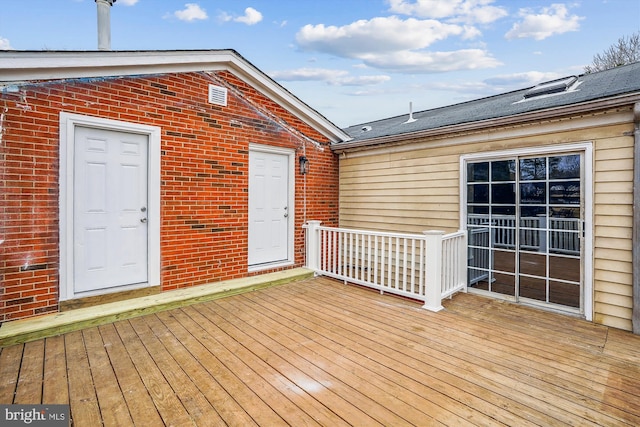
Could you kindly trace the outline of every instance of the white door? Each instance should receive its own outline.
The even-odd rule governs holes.
[[[288,242],[289,212],[288,200],[289,176],[289,156],[284,154],[250,151],[249,158],[249,227],[248,262],[250,266],[288,260]]]
[[[77,126],[75,130],[74,146],[74,157],[73,258],[74,293],[91,292],[140,283],[148,281],[147,215],[148,193],[147,183],[148,151],[148,136],[139,134]]]

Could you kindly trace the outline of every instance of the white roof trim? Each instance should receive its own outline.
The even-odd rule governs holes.
[[[323,116],[289,92],[233,50],[187,50],[183,51],[0,51],[0,82],[16,82],[72,78],[110,77],[127,75],[156,74],[175,72],[214,71],[225,70],[231,72],[252,85],[271,99],[291,112],[333,142],[347,141],[351,139],[348,135]]]

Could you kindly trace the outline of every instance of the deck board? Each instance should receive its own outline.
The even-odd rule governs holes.
[[[75,331],[65,335],[65,345],[68,370],[69,397],[69,401],[72,419],[76,419],[84,425],[100,425],[102,422],[100,411],[98,404],[95,385],[92,377],[85,345],[81,331]]]
[[[67,404],[69,401],[69,396],[67,372],[67,361],[65,355],[64,336],[58,336],[43,340],[45,343],[45,353],[43,383],[43,394],[42,401],[53,404]]]
[[[255,390],[244,382],[248,381],[250,385],[254,375],[247,365],[242,366],[241,361],[236,358],[223,347],[213,340],[203,326],[195,322],[180,309],[170,314],[166,313],[158,314],[161,320],[166,323],[169,316],[176,320],[172,324],[172,333],[186,346],[193,355],[211,375],[223,390],[228,393],[230,397],[216,402],[219,406],[228,404],[233,400],[250,416],[253,421],[259,425],[285,425],[283,419],[261,399]]]
[[[116,330],[115,326],[112,324],[98,327],[101,336],[115,375],[117,378],[121,393],[126,403],[128,410],[133,422],[137,426],[147,426],[162,425],[162,420],[154,403],[150,395],[127,352],[125,345],[120,338]]]
[[[19,375],[24,346],[23,343],[9,347],[1,348],[0,359],[0,404],[12,404],[14,400],[15,391]]]
[[[105,425],[130,425],[132,420],[119,386],[116,376],[107,354],[98,328],[91,328],[83,331],[83,337],[94,384],[95,383],[96,395],[99,402],[100,414]]]
[[[136,333],[130,322],[116,322],[116,329],[126,347],[128,353],[155,405],[164,423],[170,425],[183,426],[194,425],[193,421],[183,404],[178,398],[175,391],[168,382],[159,366],[157,366],[141,339]],[[177,366],[173,369],[180,369]]]
[[[220,419],[224,425],[241,425],[245,426],[256,425],[246,412],[219,384],[216,380],[189,351],[172,332],[169,326],[176,321],[169,315],[164,320],[166,324],[159,318],[155,316],[144,317],[145,321],[179,366],[181,366],[198,390],[191,390],[191,394],[201,393],[213,407],[212,419]]]
[[[24,404],[29,403],[30,399],[34,398],[41,401],[43,367],[44,363],[44,341],[34,342],[26,343],[24,349],[22,358],[20,374],[15,393],[14,402],[18,404]]]
[[[445,309],[437,314],[424,310],[419,303],[325,278],[314,278],[107,324],[0,349],[0,403],[69,403],[74,426],[115,425],[156,426],[160,425],[305,426],[377,425],[580,426],[640,426],[640,337],[570,317],[469,294],[457,295],[443,302]]]

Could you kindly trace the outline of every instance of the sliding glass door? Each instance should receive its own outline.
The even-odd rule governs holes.
[[[468,277],[469,287],[517,301],[546,305],[563,311],[580,312],[583,306],[582,243],[584,216],[583,155],[578,152],[557,155],[502,158],[466,163],[466,219],[469,236],[469,264]]]

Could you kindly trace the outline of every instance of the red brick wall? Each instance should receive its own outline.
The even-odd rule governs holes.
[[[71,80],[22,85],[0,93],[0,266],[0,322],[58,310],[59,261],[58,236],[59,112],[68,112],[162,127],[161,200],[161,283],[164,290],[247,276],[248,170],[249,142],[296,149],[299,156],[305,145],[312,172],[304,177],[296,172],[295,266],[304,265],[303,196],[306,192],[306,219],[318,219],[329,225],[338,225],[338,186],[337,161],[324,137],[230,73],[211,74],[203,73],[187,73],[111,79]],[[207,102],[208,86],[212,83],[229,87],[228,107],[213,106]],[[320,142],[323,150],[304,140],[298,133]]]

